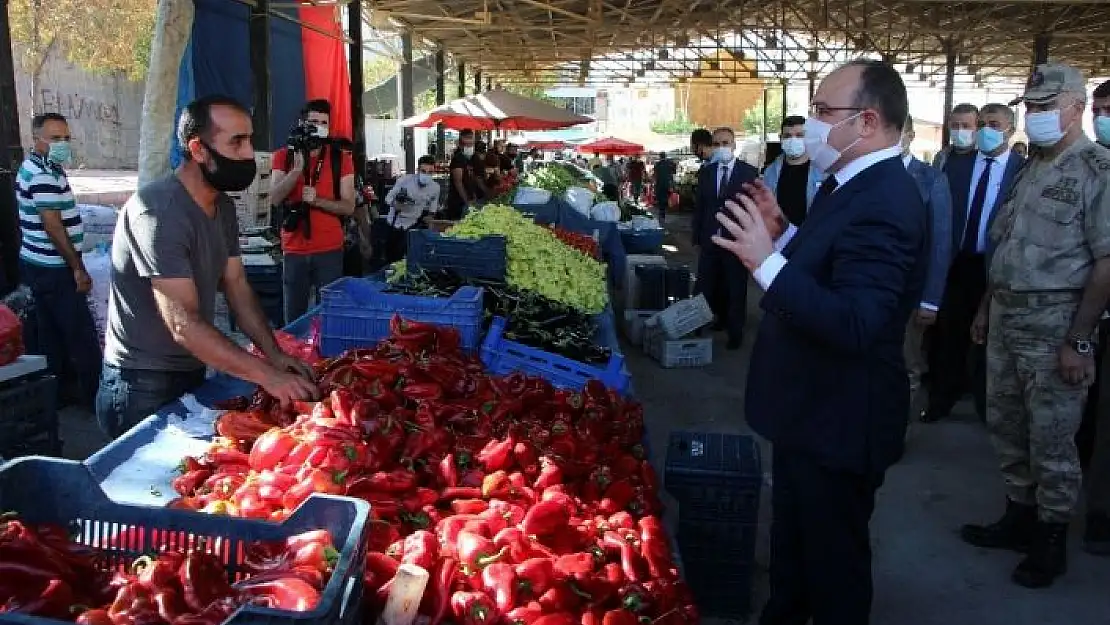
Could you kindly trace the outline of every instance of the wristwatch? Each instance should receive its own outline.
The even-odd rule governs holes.
[[[1094,350],[1094,345],[1092,340],[1078,335],[1073,335],[1068,338],[1067,344],[1078,354],[1082,356],[1089,356],[1093,354]]]

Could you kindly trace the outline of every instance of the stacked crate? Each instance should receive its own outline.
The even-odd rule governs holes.
[[[0,367],[0,459],[9,459],[30,455],[59,456],[62,452],[56,401],[56,379],[48,373],[45,356],[22,356],[13,363]]]
[[[642,338],[645,353],[658,362],[665,368],[698,367],[712,363],[712,338],[694,336],[695,332],[713,322],[713,314],[704,296],[700,294],[692,298],[680,300],[645,320]]]

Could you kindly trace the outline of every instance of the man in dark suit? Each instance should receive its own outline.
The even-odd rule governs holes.
[[[692,221],[693,244],[698,251],[697,290],[704,294],[717,318],[716,330],[727,330],[727,349],[734,350],[741,346],[747,313],[746,304],[748,272],[736,257],[714,245],[710,239],[716,234],[724,234],[715,216],[723,210],[725,200],[741,192],[744,184],[754,181],[758,176],[758,170],[735,157],[735,134],[730,128],[718,128],[713,133],[713,150],[710,162],[699,169],[695,208]]]
[[[951,196],[945,176],[931,166],[915,158],[909,151],[915,136],[912,117],[907,117],[902,138],[903,161],[907,170],[914,179],[930,216],[930,235],[929,240],[930,256],[925,288],[919,310],[913,315],[907,330],[905,346],[905,357],[910,379],[911,415],[916,418],[924,408],[922,388],[923,376],[927,369],[927,361],[925,347],[925,333],[935,322],[943,297],[947,273],[952,260],[952,213]]]
[[[952,196],[953,216],[952,226],[954,255],[929,353],[929,406],[921,417],[923,421],[931,422],[947,417],[968,386],[968,356],[972,353],[970,329],[986,287],[986,234],[997,208],[1004,200],[1025,159],[1010,150],[1009,143],[1016,126],[1013,110],[1001,104],[989,104],[980,109],[975,152],[968,155],[952,153],[944,166]],[[981,349],[974,349],[971,388],[977,411],[981,417],[985,411],[985,360]]]
[[[752,353],[745,407],[750,426],[773,443],[773,517],[770,576],[771,596],[760,618],[765,625],[856,625],[868,624],[872,597],[869,522],[885,471],[901,455],[909,395],[902,350],[906,324],[920,305],[928,263],[928,212],[914,181],[903,165],[899,141],[908,110],[906,90],[896,69],[879,61],[859,60],[838,69],[823,80],[814,97],[805,135],[808,151],[817,166],[829,172],[802,228],[787,225],[772,193],[760,182],[752,186],[719,219],[734,239],[715,236],[712,241],[741,260],[765,292],[761,304],[765,311]]]

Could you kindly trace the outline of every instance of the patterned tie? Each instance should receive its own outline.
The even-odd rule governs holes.
[[[730,175],[730,166],[722,164],[719,168],[720,170],[720,175],[718,183],[718,198],[725,198],[727,189],[727,185]]]
[[[962,252],[973,254],[978,253],[978,241],[991,169],[995,159],[986,157],[983,171],[978,180],[974,191],[967,224],[961,248]]]
[[[814,204],[815,204],[822,199],[831,195],[839,185],[839,183],[835,176],[829,175],[820,186],[814,198]]]

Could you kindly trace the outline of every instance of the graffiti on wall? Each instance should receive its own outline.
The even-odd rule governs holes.
[[[115,105],[107,103],[76,93],[66,93],[45,88],[40,90],[40,99],[44,111],[58,113],[72,120],[94,120],[98,122],[116,125],[120,124],[119,108]]]

